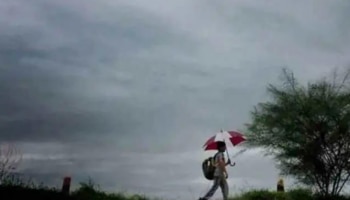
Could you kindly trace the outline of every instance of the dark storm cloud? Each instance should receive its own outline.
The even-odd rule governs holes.
[[[160,0],[107,1],[77,0],[68,1],[20,0],[1,0],[0,8],[0,141],[9,140],[20,146],[24,156],[20,171],[45,182],[59,185],[62,177],[68,174],[73,176],[74,185],[90,176],[110,191],[126,190],[171,197],[175,193],[184,194],[179,199],[196,198],[210,184],[203,177],[200,170],[200,164],[205,155],[200,148],[207,138],[220,129],[240,129],[249,119],[249,112],[256,103],[266,100],[265,85],[276,82],[282,65],[290,67],[303,82],[323,76],[333,67],[348,64],[350,50],[348,1],[294,1],[290,3],[278,1],[263,2],[250,0],[222,1],[182,0],[167,2]],[[278,173],[272,161],[255,151],[237,158],[237,167],[230,169],[230,187],[233,194],[246,186],[274,188]]]
[[[94,12],[88,19],[83,12],[75,12],[69,8],[69,4],[51,3],[43,1],[26,2],[17,5],[13,2],[5,2],[2,10],[13,10],[0,15],[9,21],[2,20],[0,38],[0,83],[1,96],[0,101],[1,118],[3,122],[0,126],[1,138],[8,140],[68,140],[79,134],[100,134],[135,132],[139,130],[134,124],[140,125],[146,122],[151,111],[138,105],[143,103],[152,104],[152,99],[136,100],[122,98],[125,94],[128,98],[129,92],[129,86],[142,74],[152,79],[152,72],[147,69],[142,69],[142,63],[126,65],[118,62],[126,57],[131,57],[140,50],[149,48],[160,43],[175,44],[178,39],[161,20],[155,18],[152,14],[120,5],[111,16],[114,20],[104,23],[98,21],[104,17],[97,13],[94,20]],[[11,17],[15,14],[20,14],[22,10],[27,21],[33,20],[33,25],[15,26],[21,23],[21,18]],[[147,87],[140,85],[141,97]],[[130,13],[138,12],[140,17],[136,17]],[[145,85],[151,80],[143,80]],[[144,67],[152,70],[152,66]],[[149,65],[155,63],[143,63]]]
[[[30,3],[22,1],[5,1],[2,6],[1,47],[1,104],[2,116],[1,134],[5,139],[62,140],[71,140],[82,135],[134,134],[144,132],[160,134],[165,127],[169,130],[178,128],[177,132],[212,127],[224,127],[233,122],[232,127],[241,127],[248,115],[247,110],[263,92],[263,81],[276,76],[280,67],[290,61],[302,68],[301,63],[312,62],[298,57],[300,49],[298,38],[307,40],[304,35],[316,33],[320,40],[336,45],[345,40],[345,35],[337,40],[331,40],[316,28],[307,29],[295,16],[276,12],[278,7],[263,7],[259,4],[237,2],[238,10],[237,14],[242,16],[234,26],[227,26],[222,20],[230,20],[230,16],[225,17],[213,11],[215,7],[221,9],[223,14],[228,14],[231,3],[225,1],[217,4],[211,8],[208,4],[189,3],[187,9],[183,10],[183,16],[170,6],[162,9],[141,3],[100,3],[73,1],[54,2],[36,1]],[[329,68],[323,50],[308,53],[311,60],[323,59],[318,71],[322,72]],[[201,18],[192,11],[192,6],[208,13]],[[232,48],[240,51],[231,52],[227,45],[227,41],[233,41]],[[339,14],[331,19],[343,19],[343,14]],[[240,30],[236,38],[230,32],[236,30]],[[272,26],[266,31],[262,22]],[[273,46],[271,54],[263,49]],[[342,32],[349,31],[340,24],[344,22],[339,22]],[[254,38],[249,40],[245,48],[244,39]],[[255,25],[253,19],[263,20]],[[293,30],[301,36],[293,36]],[[274,32],[277,36],[266,35]],[[319,48],[309,44],[309,48]],[[284,50],[287,46],[291,54]],[[260,38],[253,34],[262,34]],[[173,5],[181,5],[183,1]],[[311,22],[317,21],[311,17]]]

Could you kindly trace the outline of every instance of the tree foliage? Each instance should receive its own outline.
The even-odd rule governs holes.
[[[264,147],[271,156],[272,154],[277,161],[282,174],[294,176],[299,181],[303,183],[315,186],[322,195],[336,195],[340,193],[345,184],[349,181],[350,173],[350,92],[349,84],[350,76],[350,69],[340,77],[335,70],[335,73],[331,80],[324,79],[307,84],[307,86],[303,86],[297,82],[292,72],[285,69],[283,71],[283,84],[280,86],[269,85],[267,90],[273,99],[269,102],[259,103],[251,114],[252,118],[252,122],[247,125],[248,131],[247,136],[249,144],[256,147]]]

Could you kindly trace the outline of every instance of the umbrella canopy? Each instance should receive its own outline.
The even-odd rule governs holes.
[[[222,131],[221,129],[221,131],[217,133],[213,136],[207,140],[203,147],[204,147],[205,150],[216,150],[218,149],[216,141],[222,141],[226,143],[229,142],[234,146],[235,146],[242,142],[246,140],[242,134],[236,131]]]

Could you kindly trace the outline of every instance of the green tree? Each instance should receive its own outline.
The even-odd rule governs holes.
[[[281,174],[293,176],[299,182],[314,186],[321,195],[338,195],[344,186],[349,181],[350,173],[350,78],[350,70],[348,70],[339,77],[336,71],[329,82],[326,78],[308,84],[304,86],[297,82],[292,72],[284,69],[282,74],[283,82],[280,86],[268,85],[267,90],[272,98],[270,101],[258,104],[251,113],[252,118],[252,122],[247,125],[247,142],[253,147],[263,147],[268,155],[272,155],[277,160],[277,165],[281,171]]]

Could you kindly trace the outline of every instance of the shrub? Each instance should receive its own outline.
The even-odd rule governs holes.
[[[290,200],[312,200],[314,199],[312,191],[308,189],[299,188],[297,189],[290,190],[286,193],[288,193],[288,196]]]
[[[264,190],[255,190],[249,191],[245,193],[238,197],[235,197],[231,200],[287,200],[286,195],[283,193],[273,192],[266,190],[262,189]]]

